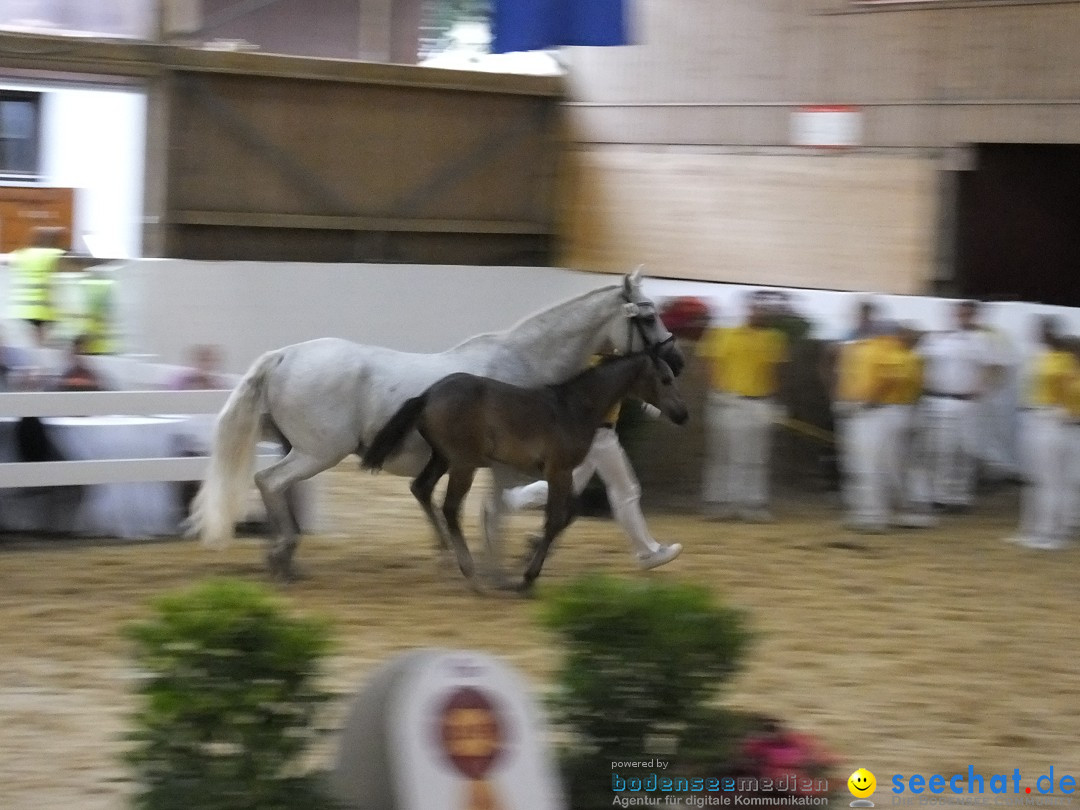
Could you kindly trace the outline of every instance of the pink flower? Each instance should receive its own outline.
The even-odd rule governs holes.
[[[816,792],[816,783],[835,761],[834,757],[812,737],[783,730],[748,737],[742,747],[742,754],[752,772],[760,778],[781,782],[786,779],[791,783],[795,793],[802,794]]]

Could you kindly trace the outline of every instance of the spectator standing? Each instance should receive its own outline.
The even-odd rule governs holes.
[[[1021,416],[1021,446],[1025,453],[1025,479],[1021,492],[1019,534],[1011,540],[1030,548],[1044,550],[1056,550],[1064,547],[1068,536],[1073,502],[1071,498],[1065,425],[1071,387],[1080,373],[1076,357],[1068,350],[1053,318],[1044,316],[1039,322],[1039,337],[1042,348],[1033,361],[1028,397]]]
[[[755,290],[748,295],[748,314],[744,323],[736,327],[710,330],[705,336],[699,351],[710,364],[711,389],[707,406],[707,440],[703,498],[706,514],[717,519],[740,519],[750,522],[771,522],[773,517],[769,508],[769,481],[772,425],[777,408],[775,397],[778,391],[780,366],[788,359],[788,340],[782,332],[765,324],[771,313],[767,295]]]
[[[945,511],[967,511],[973,503],[977,457],[979,457],[977,400],[991,389],[1000,377],[1003,364],[991,339],[978,323],[979,304],[969,300],[954,304],[954,328],[948,331],[928,334],[919,342],[918,351],[924,362],[924,407],[931,464],[931,496],[935,505]]]
[[[31,328],[35,344],[39,349],[47,345],[52,327],[57,319],[53,286],[54,276],[64,251],[60,246],[63,230],[55,227],[38,227],[33,230],[30,245],[14,252],[10,259],[11,284],[10,289],[10,318],[28,323]]]

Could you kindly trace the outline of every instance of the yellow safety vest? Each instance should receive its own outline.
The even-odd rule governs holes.
[[[51,286],[52,276],[64,251],[56,248],[30,247],[15,252],[12,256],[10,264],[11,272],[11,296],[10,317],[19,320],[34,320],[50,322],[56,319]]]
[[[83,331],[87,338],[86,353],[96,355],[116,353],[116,337],[114,325],[112,293],[113,279],[89,277],[83,280],[85,307],[85,327]]]

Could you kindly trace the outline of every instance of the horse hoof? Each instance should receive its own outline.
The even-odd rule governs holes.
[[[287,584],[295,582],[301,578],[295,567],[289,560],[277,555],[271,553],[268,557],[268,564],[270,576],[273,581],[283,584]]]
[[[535,596],[534,584],[535,580],[525,579],[516,585],[515,590],[520,596],[528,598]]]

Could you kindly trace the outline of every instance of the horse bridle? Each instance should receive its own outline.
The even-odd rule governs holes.
[[[664,346],[675,341],[675,335],[670,333],[664,340],[650,343],[643,324],[644,320],[650,317],[656,318],[656,308],[652,302],[642,303],[631,301],[624,292],[624,299],[623,312],[627,319],[628,329],[627,354],[633,353],[633,340],[635,327],[642,340],[643,352],[647,352],[657,357]]]

